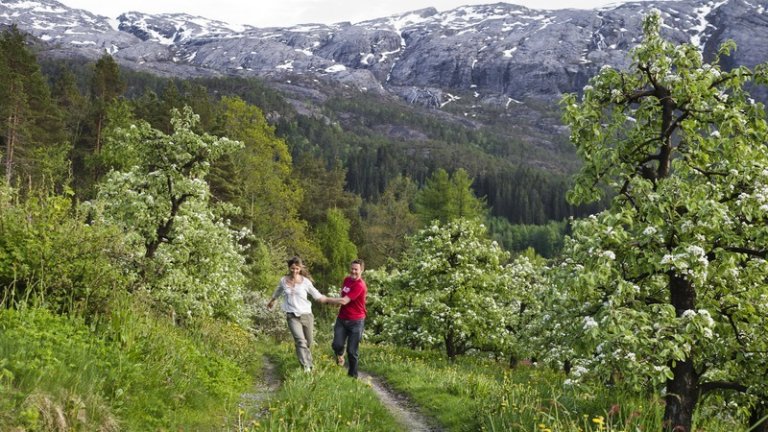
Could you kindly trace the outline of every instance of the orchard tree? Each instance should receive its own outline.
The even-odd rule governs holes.
[[[126,127],[107,128],[103,151],[111,156],[106,159],[122,161],[122,168],[111,171],[100,185],[94,205],[105,223],[121,227],[136,244],[135,265],[145,284],[155,297],[167,304],[179,315],[208,315],[239,318],[244,280],[244,260],[238,243],[244,234],[233,230],[219,215],[221,211],[210,204],[210,192],[205,177],[213,160],[240,147],[240,142],[192,132],[198,118],[187,108],[182,112],[174,110],[172,117],[173,134],[167,135],[142,122]]]
[[[551,318],[558,318],[557,333],[563,338],[565,355],[573,361],[572,378],[595,375],[637,388],[662,388],[665,398],[664,429],[691,432],[694,412],[708,394],[718,394],[730,401],[748,400],[754,423],[764,414],[768,385],[765,375],[768,368],[768,262],[768,129],[763,105],[750,98],[743,86],[749,82],[765,85],[768,69],[762,64],[752,71],[742,66],[725,72],[717,63],[735,47],[731,41],[722,45],[712,64],[703,63],[701,52],[691,44],[676,45],[660,37],[661,15],[655,10],[643,20],[644,41],[631,52],[633,64],[626,72],[604,67],[584,89],[583,96],[567,95],[562,101],[572,141],[584,162],[569,196],[573,203],[596,201],[606,189],[612,197],[608,210],[576,223],[565,249],[558,287],[551,295],[558,307]]]
[[[513,296],[513,274],[508,264],[509,254],[488,238],[485,227],[477,221],[460,218],[442,225],[436,223],[418,232],[411,240],[408,247],[390,274],[371,272],[368,277],[374,290],[371,294],[373,307],[381,313],[372,324],[380,333],[380,338],[416,348],[443,348],[450,360],[472,349],[491,349],[495,351],[508,347],[508,340],[514,327],[519,304]]]

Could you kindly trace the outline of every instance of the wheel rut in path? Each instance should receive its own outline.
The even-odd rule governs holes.
[[[381,378],[364,372],[360,372],[360,379],[364,382],[370,383],[371,387],[381,402],[405,429],[411,432],[445,432],[442,428],[436,425],[435,421],[420,412],[417,405],[406,396],[391,389]],[[240,408],[251,408],[260,406],[266,400],[273,396],[280,386],[281,382],[276,365],[265,355],[263,361],[263,374],[261,378],[254,386],[251,392],[241,394]],[[268,414],[266,407],[262,412],[258,413],[257,418]]]
[[[263,356],[262,363],[262,370],[263,374],[261,378],[254,386],[250,392],[241,394],[240,408],[253,407],[257,407],[272,396],[279,388],[281,384],[281,380],[277,371],[277,367],[267,356]],[[260,415],[266,414],[266,409]]]
[[[370,383],[370,384],[382,403],[392,414],[408,431],[415,432],[443,432],[443,429],[436,425],[434,420],[431,419],[419,412],[418,408],[409,398],[402,394],[396,392],[389,388],[382,379],[364,372],[359,372],[360,379]]]

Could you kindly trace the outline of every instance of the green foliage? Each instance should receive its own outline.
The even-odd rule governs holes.
[[[17,304],[33,304],[47,307],[57,311],[82,312],[89,316],[103,310],[109,297],[131,285],[129,274],[119,265],[119,260],[126,258],[129,252],[119,231],[107,227],[86,224],[87,215],[72,208],[70,196],[40,193],[21,198],[16,190],[0,185],[0,288],[2,292],[1,303],[5,306],[13,306]]]
[[[174,113],[174,134],[166,135],[143,122],[126,128],[115,128],[107,135],[105,152],[116,151],[125,159],[139,163],[123,170],[110,172],[99,188],[98,198],[93,204],[101,222],[120,227],[136,247],[133,261],[148,288],[180,316],[198,315],[240,318],[242,310],[242,292],[244,287],[243,258],[238,242],[243,234],[234,231],[209,203],[210,192],[205,177],[213,160],[241,146],[238,142],[206,135],[198,135],[192,131],[197,119],[191,111],[185,110],[184,114]]]
[[[424,225],[437,221],[441,223],[446,223],[459,218],[471,219],[484,217],[487,211],[484,200],[476,198],[471,188],[472,180],[464,169],[459,169],[450,175],[443,169],[438,169],[426,182],[416,195],[415,200],[416,213]]]
[[[366,266],[370,268],[377,268],[398,257],[406,247],[406,238],[414,234],[419,226],[417,217],[410,209],[418,188],[415,183],[406,177],[397,177],[391,181],[377,202],[364,205],[365,221],[364,226],[365,240],[361,247],[360,256],[365,257]]]
[[[193,332],[186,331],[157,318],[139,303],[120,301],[111,305],[111,315],[98,326],[89,326],[79,318],[54,315],[43,309],[0,310],[0,377],[0,406],[7,407],[0,415],[0,430],[11,430],[19,426],[30,430],[133,431],[156,430],[211,430],[234,429],[236,405],[241,393],[250,385],[250,372],[255,369],[252,336],[232,324],[200,323]]]
[[[512,224],[506,219],[495,217],[489,218],[489,230],[492,237],[496,240],[507,250],[515,253],[519,253],[531,248],[538,254],[545,258],[553,258],[558,255],[562,249],[567,228],[567,222],[550,222],[545,225],[536,225]]]
[[[444,225],[435,224],[418,232],[410,241],[409,246],[401,259],[395,262],[391,273],[369,272],[367,277],[372,288],[370,296],[372,321],[371,325],[378,333],[377,338],[413,347],[443,348],[450,359],[471,350],[487,350],[500,353],[509,348],[510,338],[519,325],[517,311],[521,310],[521,302],[515,297],[517,268],[508,265],[509,254],[487,238],[485,227],[477,222],[464,219],[457,219]]]
[[[704,396],[716,394],[745,409],[760,413],[768,391],[761,374],[768,363],[765,316],[768,312],[766,229],[768,178],[768,126],[763,105],[752,100],[742,87],[751,80],[766,83],[766,68],[722,70],[716,63],[706,64],[697,48],[689,44],[676,45],[660,37],[661,17],[654,12],[644,20],[645,41],[632,51],[633,68],[624,72],[605,67],[592,80],[579,101],[575,95],[564,97],[565,119],[571,129],[573,141],[584,162],[570,196],[576,202],[596,199],[606,185],[614,196],[608,210],[574,224],[572,238],[567,241],[556,287],[547,297],[552,303],[552,316],[558,317],[551,334],[559,343],[553,357],[573,359],[575,380],[593,376],[635,389],[666,389],[665,421],[672,427],[691,431],[691,415]],[[725,44],[719,52],[725,55],[733,46]]]
[[[115,346],[109,346],[96,338],[81,320],[56,316],[43,309],[14,310],[0,309],[0,360],[6,379],[0,386],[0,405],[10,408],[0,416],[0,429],[11,430],[15,427],[24,427],[34,430],[51,430],[73,428],[80,430],[117,430],[116,406],[112,405],[110,400],[114,395],[104,384],[115,379],[119,356]]]
[[[315,236],[325,259],[315,266],[318,286],[339,287],[348,270],[351,261],[357,258],[357,249],[354,243],[349,239],[350,223],[339,209],[328,209],[326,221],[316,228]],[[332,292],[338,291],[334,288]]]
[[[293,173],[292,160],[285,142],[274,135],[274,129],[267,122],[260,109],[236,98],[224,97],[220,103],[220,126],[222,135],[243,143],[243,147],[223,157],[215,164],[211,178],[213,193],[217,198],[235,205],[242,210],[236,218],[241,226],[247,227],[257,239],[270,244],[281,244],[289,253],[305,256],[310,255],[313,247],[309,242],[307,223],[299,219],[299,207],[304,197],[303,189],[299,185]]]

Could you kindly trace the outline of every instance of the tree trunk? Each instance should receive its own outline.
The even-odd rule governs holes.
[[[455,338],[453,329],[450,327],[444,337],[446,349],[447,357],[448,355],[449,360],[453,361],[457,354],[456,340]]]
[[[7,126],[6,159],[5,163],[6,173],[6,184],[10,185],[13,177],[14,153],[17,144],[18,138],[19,116],[14,108],[14,112],[7,118]]]
[[[690,357],[682,361],[671,361],[670,366],[673,373],[673,378],[667,381],[667,389],[666,404],[664,416],[664,428],[669,431],[676,432],[691,432],[692,418],[699,396],[699,377],[694,368],[693,362]],[[675,308],[678,318],[687,310],[695,310],[696,300],[696,292],[690,282],[670,272],[669,277],[670,296],[671,302]]]
[[[759,403],[756,407],[752,409],[751,415],[749,420],[750,432],[768,432],[768,410],[765,409],[765,404]]]
[[[690,432],[692,424],[692,416],[697,403],[699,394],[698,383],[698,377],[693,367],[693,363],[689,360],[678,362],[672,367],[673,374],[673,378],[667,381],[667,392],[664,419],[665,430],[676,432]]]

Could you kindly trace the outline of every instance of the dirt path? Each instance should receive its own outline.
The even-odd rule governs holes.
[[[272,396],[278,389],[281,383],[277,370],[277,366],[265,355],[262,360],[263,362],[263,375],[259,381],[253,387],[251,392],[241,394],[240,408],[246,409],[258,407],[266,400]],[[260,413],[260,416],[266,413]]]
[[[440,427],[435,426],[435,422],[420,413],[417,406],[405,396],[394,391],[380,378],[360,371],[360,379],[370,385],[382,403],[405,429],[411,432],[444,432]],[[264,401],[271,397],[279,389],[281,382],[276,366],[266,355],[263,359],[263,377],[253,386],[252,391],[241,395],[240,407],[247,410],[262,406]],[[268,414],[265,408],[263,412],[256,413],[257,418]]]
[[[404,395],[397,393],[390,389],[382,379],[360,371],[360,379],[370,383],[382,403],[407,430],[413,432],[441,432],[444,430],[439,427],[435,426],[434,422],[419,412],[418,407]]]

